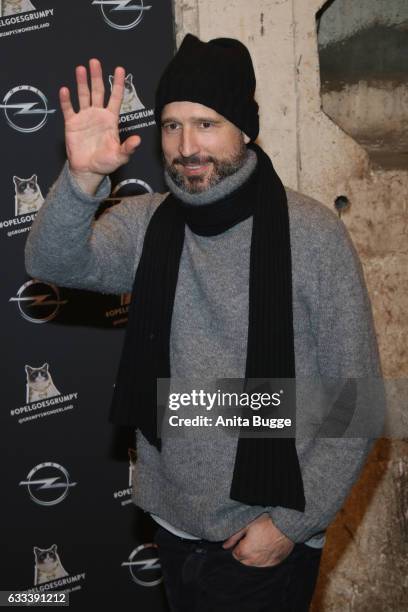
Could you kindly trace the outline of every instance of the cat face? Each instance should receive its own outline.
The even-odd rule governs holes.
[[[45,363],[39,368],[35,368],[25,364],[25,369],[27,376],[27,382],[32,386],[40,386],[45,383],[49,381],[49,364]]]
[[[59,563],[59,560],[57,552],[57,546],[53,544],[50,548],[46,549],[41,549],[37,547],[34,547],[35,561],[37,566],[44,571],[48,571],[54,568],[57,563]]]
[[[13,14],[24,12],[32,10],[36,10],[30,0],[0,0],[0,6],[2,3],[3,13],[4,15],[8,15]]]
[[[138,97],[137,93],[133,84],[133,76],[130,72],[125,78],[124,83],[123,99],[120,111],[120,113],[127,113],[139,110],[144,108],[144,106]],[[109,77],[109,81],[112,89],[113,85],[113,77],[111,74]]]
[[[133,76],[130,72],[125,78],[124,85],[124,90],[125,88],[124,94],[128,93],[132,93],[134,91],[133,82]],[[113,86],[113,76],[109,74],[109,82],[111,86],[111,89]]]
[[[27,179],[23,179],[13,175],[13,179],[15,187],[16,194],[22,196],[31,196],[36,195],[39,191],[37,180],[37,175],[35,174]]]

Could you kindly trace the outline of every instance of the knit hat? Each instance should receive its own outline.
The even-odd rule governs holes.
[[[160,79],[156,93],[155,110],[155,118],[157,126],[161,126],[161,115],[163,108],[167,103],[179,101],[189,101],[199,103],[211,108],[226,118],[239,128],[253,141],[257,138],[259,130],[258,104],[254,99],[256,80],[251,57],[246,46],[236,39],[228,38],[217,38],[206,43],[191,34],[187,34],[177,52],[166,68]]]

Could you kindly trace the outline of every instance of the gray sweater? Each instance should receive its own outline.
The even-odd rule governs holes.
[[[306,507],[304,513],[282,507],[249,506],[231,499],[229,494],[238,438],[220,428],[208,438],[185,428],[184,437],[163,437],[161,454],[137,431],[137,461],[134,473],[134,501],[139,507],[160,517],[172,525],[193,535],[211,540],[224,540],[264,512],[268,512],[279,529],[295,542],[317,543],[313,537],[325,530],[343,504],[365,461],[372,442],[361,438],[297,438],[296,445],[305,489]],[[293,305],[296,377],[355,377],[382,376],[370,304],[360,262],[344,225],[333,212],[314,200],[287,188],[292,258]],[[66,165],[36,217],[26,243],[26,269],[30,276],[62,286],[115,294],[130,292],[141,253],[145,231],[152,214],[166,194],[150,194],[126,198],[94,220],[95,210],[110,191],[109,179],[105,179],[94,197],[84,194],[70,175]],[[242,378],[245,370],[248,302],[249,256],[252,222],[250,217],[220,235],[205,237],[194,234],[186,227],[172,320],[170,355],[172,377],[193,379]]]

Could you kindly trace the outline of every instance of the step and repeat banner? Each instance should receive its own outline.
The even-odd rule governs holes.
[[[131,504],[131,479],[135,456],[135,431],[112,428],[107,419],[127,318],[129,295],[112,296],[58,287],[27,276],[24,266],[24,247],[32,222],[65,161],[63,122],[58,100],[58,88],[67,84],[76,102],[75,66],[95,57],[102,61],[106,91],[110,91],[111,76],[117,64],[126,68],[126,88],[120,116],[120,133],[123,138],[137,132],[143,140],[129,164],[112,176],[112,194],[100,207],[114,206],[122,196],[163,190],[159,138],[153,115],[155,89],[159,76],[175,51],[171,0],[0,0],[0,108],[1,188],[0,237],[2,258],[1,307],[2,358],[1,425],[1,589],[37,593],[69,591],[71,607],[83,608],[86,603],[119,605],[121,609],[167,611],[157,549],[151,544],[155,526],[149,516]]]

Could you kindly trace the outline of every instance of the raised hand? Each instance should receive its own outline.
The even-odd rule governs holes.
[[[76,66],[76,77],[79,105],[79,110],[76,114],[72,106],[70,92],[67,87],[62,87],[59,92],[60,102],[65,124],[65,138],[67,155],[71,172],[82,189],[89,194],[94,194],[104,176],[113,172],[128,161],[130,156],[142,140],[136,135],[128,137],[122,144],[120,143],[118,125],[120,108],[123,97],[125,74],[124,68],[120,67],[115,68],[112,90],[108,104],[104,108],[104,87],[101,64],[98,59],[91,59],[89,63],[91,90],[89,90],[86,66]]]

